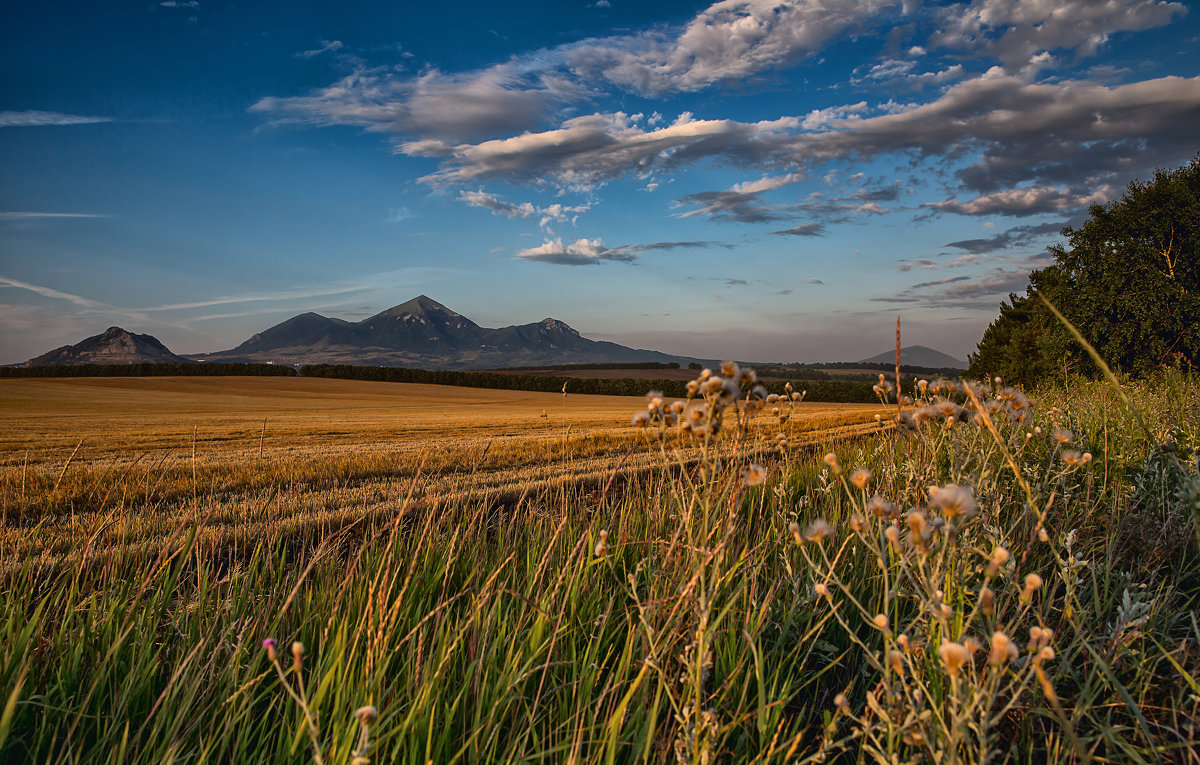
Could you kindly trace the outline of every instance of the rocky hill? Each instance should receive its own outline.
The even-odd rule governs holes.
[[[581,363],[648,362],[686,362],[690,359],[585,338],[568,325],[551,317],[535,323],[493,329],[485,328],[423,295],[356,323],[312,313],[301,314],[252,336],[239,346],[230,350],[194,356],[195,360],[287,363],[292,365],[321,363],[418,367],[429,369],[475,369]]]
[[[175,355],[154,337],[148,334],[134,334],[114,325],[101,334],[87,338],[74,345],[63,346],[26,362],[25,367],[48,366],[72,366],[94,364],[118,365],[150,363],[192,363],[190,359]]]

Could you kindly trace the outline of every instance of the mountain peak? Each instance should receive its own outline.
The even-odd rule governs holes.
[[[69,366],[91,364],[187,363],[191,363],[189,359],[175,355],[153,336],[146,334],[135,334],[117,326],[112,326],[99,335],[89,337],[74,345],[63,346],[26,362],[25,366]]]
[[[569,333],[578,337],[580,333],[565,323],[551,317],[547,317],[538,324],[547,330]]]

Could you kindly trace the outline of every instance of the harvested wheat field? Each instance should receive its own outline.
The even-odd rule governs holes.
[[[140,378],[0,380],[0,476],[4,513],[0,544],[8,562],[36,557],[49,564],[87,538],[90,554],[104,556],[127,547],[151,549],[185,524],[203,519],[197,535],[202,544],[218,546],[258,539],[268,524],[274,533],[293,533],[304,528],[336,529],[366,516],[390,516],[418,500],[428,505],[454,497],[476,494],[497,501],[530,496],[564,484],[597,485],[644,470],[652,461],[646,438],[630,425],[630,415],[646,406],[641,398],[570,395],[426,385],[282,377]],[[807,438],[838,437],[875,429],[876,405],[800,403],[793,411],[788,429]]]

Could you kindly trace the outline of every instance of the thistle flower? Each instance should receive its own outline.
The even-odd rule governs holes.
[[[850,708],[844,694],[840,693],[835,696],[834,701],[835,707],[843,714],[850,714]]]
[[[824,461],[830,468],[835,476],[837,475],[841,475],[842,469],[836,455],[832,452],[825,455]]]
[[[634,414],[631,419],[631,423],[634,427],[643,428],[647,427],[650,422],[650,414],[646,411],[641,411]]]
[[[605,556],[609,548],[607,542],[608,532],[605,530],[600,530],[598,536],[599,537],[594,549],[594,553],[596,557],[601,557]]]
[[[851,474],[850,479],[851,483],[860,490],[865,490],[872,477],[871,471],[865,468],[856,468]]]
[[[758,486],[762,484],[766,481],[767,473],[766,469],[757,464],[750,464],[742,473],[743,482],[748,486]]]
[[[1055,650],[1050,646],[1043,646],[1038,652],[1035,657],[1035,661],[1042,662],[1052,660],[1055,658]]]
[[[1073,434],[1071,431],[1064,428],[1055,428],[1052,432],[1052,438],[1059,444],[1066,444],[1073,440]]]
[[[983,612],[988,615],[992,614],[994,605],[994,592],[989,588],[985,586],[980,590],[979,599]]]
[[[889,618],[884,614],[881,613],[874,616],[872,620],[873,625],[882,632],[887,633],[889,630]]]
[[[854,514],[850,520],[850,526],[852,531],[858,534],[863,534],[867,531],[868,527],[866,519],[861,514]]]
[[[378,716],[378,711],[376,707],[372,706],[362,706],[354,712],[354,716],[362,725],[369,725],[374,723]]]
[[[1044,527],[1039,527],[1037,533],[1039,541],[1044,543],[1049,541],[1049,537],[1048,533]]]
[[[972,656],[982,649],[982,644],[977,638],[970,636],[963,640],[963,644],[966,649]]]
[[[948,484],[942,487],[932,486],[927,489],[931,502],[938,507],[944,517],[952,519],[961,516],[968,518],[973,517],[977,510],[977,505],[970,490],[955,484]]]
[[[1078,467],[1086,464],[1091,461],[1092,457],[1091,452],[1081,454],[1078,450],[1069,449],[1062,452],[1061,456],[1064,462],[1070,467]]]
[[[803,544],[803,537],[801,532],[801,528],[798,523],[794,522],[789,524],[789,530],[791,533],[795,544],[799,546]]]
[[[294,641],[291,646],[291,650],[293,657],[293,667],[296,672],[301,672],[303,664],[304,646],[300,641]]]
[[[268,638],[262,641],[262,646],[266,651],[269,660],[273,662],[276,661],[278,656],[277,651],[277,640],[274,638]]]
[[[738,376],[742,384],[751,384],[757,381],[757,376],[755,371],[750,368],[742,368]]]
[[[892,548],[898,552],[902,550],[901,535],[898,527],[894,524],[888,526],[884,533],[885,537],[892,547]]]
[[[814,592],[821,597],[828,599],[830,599],[831,595],[829,588],[823,583],[817,583],[814,587]]]
[[[904,675],[903,655],[900,651],[894,650],[890,650],[888,653],[888,660],[891,667],[894,672],[899,675]]]
[[[939,648],[939,655],[948,675],[952,677],[958,676],[961,672],[962,668],[970,659],[970,654],[965,646],[954,642],[943,642]]]
[[[1031,600],[1033,593],[1043,585],[1043,580],[1037,573],[1030,573],[1024,579],[1024,587],[1020,599],[1022,603],[1027,603]]]
[[[810,542],[820,543],[827,537],[833,534],[834,530],[832,526],[823,519],[818,519],[809,524],[804,533],[804,538]]]
[[[740,368],[734,361],[726,361],[721,364],[721,374],[728,378],[738,378],[741,372]]]
[[[991,647],[988,662],[994,666],[1001,666],[1010,661],[1015,660],[1018,656],[1019,652],[1016,646],[1008,636],[1003,631],[995,631],[991,637]]]

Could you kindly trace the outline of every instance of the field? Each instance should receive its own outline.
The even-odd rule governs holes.
[[[622,397],[583,396],[422,385],[297,378],[180,378],[91,378],[0,381],[0,465],[5,523],[0,539],[5,565],[32,559],[49,565],[81,538],[93,539],[96,550],[109,554],[127,546],[148,547],[173,533],[181,520],[208,515],[198,541],[218,547],[257,538],[266,524],[289,534],[312,526],[333,530],[365,515],[391,516],[413,494],[428,504],[474,494],[494,502],[537,494],[564,483],[591,485],[644,469],[650,461],[629,422],[640,401]],[[878,406],[806,403],[797,410],[793,426],[811,438],[853,434],[873,425]]]
[[[27,762],[445,763],[450,762],[1200,762],[1200,475],[1200,380],[1170,370],[1151,382],[1114,386],[1078,379],[1032,396],[1004,387],[903,383],[912,400],[896,423],[894,389],[881,390],[887,406],[822,405],[756,398],[752,382],[704,384],[687,407],[664,401],[297,378],[0,380],[0,442],[4,519],[0,550],[0,760]]]

